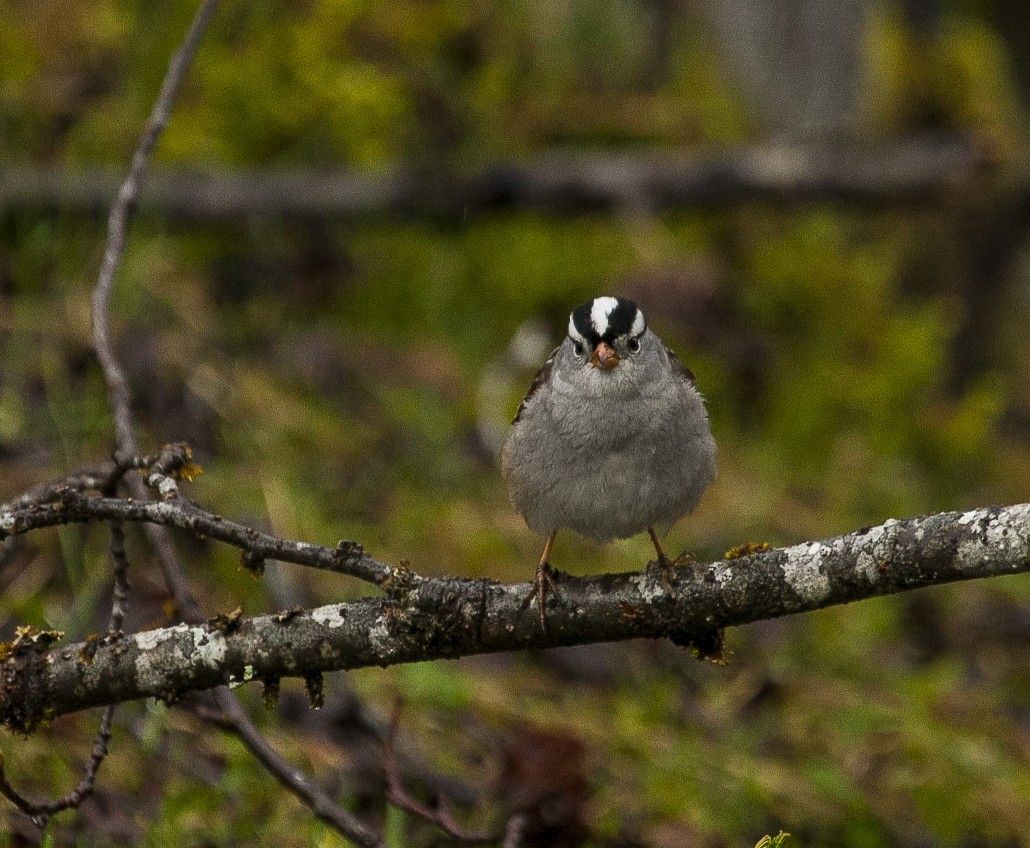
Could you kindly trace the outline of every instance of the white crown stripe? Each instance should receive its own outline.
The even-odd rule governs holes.
[[[612,311],[617,308],[618,302],[616,298],[608,296],[595,298],[592,305],[590,315],[591,322],[598,335],[602,336],[608,331],[608,318]]]

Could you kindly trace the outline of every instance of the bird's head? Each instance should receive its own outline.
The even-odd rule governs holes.
[[[612,372],[624,361],[633,357],[640,352],[647,325],[642,313],[634,302],[620,297],[602,296],[593,299],[579,306],[571,313],[568,328],[568,337],[574,356],[586,367],[591,367],[604,372]]]

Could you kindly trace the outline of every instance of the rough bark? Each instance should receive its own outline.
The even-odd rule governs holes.
[[[890,521],[841,536],[711,563],[587,577],[557,576],[560,597],[548,595],[547,632],[542,631],[535,611],[524,606],[529,583],[506,585],[484,580],[421,577],[403,568],[394,568],[384,582],[387,596],[251,618],[220,617],[200,626],[187,624],[125,636],[120,634],[59,647],[50,647],[51,636],[27,634],[5,649],[6,658],[0,666],[0,722],[23,729],[51,717],[84,708],[147,697],[174,700],[191,691],[252,681],[275,681],[284,676],[303,677],[315,686],[321,672],[534,648],[542,648],[644,637],[664,637],[709,652],[722,628],[942,583],[1030,571],[1030,503]],[[0,527],[11,533],[10,513],[0,514]],[[161,517],[143,512],[128,520],[146,521]]]

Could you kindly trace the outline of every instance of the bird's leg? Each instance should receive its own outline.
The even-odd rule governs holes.
[[[662,582],[666,589],[675,594],[673,579],[675,575],[674,564],[668,557],[653,526],[648,526],[648,532],[657,554],[657,559],[654,564],[660,575]],[[650,570],[651,564],[648,565]]]
[[[652,542],[655,548],[658,557],[657,562],[659,566],[666,567],[672,564],[665,552],[658,536],[653,526],[649,526],[647,529]]]
[[[522,601],[520,609],[525,609],[535,597],[537,603],[541,628],[546,634],[545,598],[548,587],[560,601],[560,594],[551,576],[549,562],[551,551],[557,531],[553,530],[548,534],[540,560],[538,564],[537,571],[529,592]]]

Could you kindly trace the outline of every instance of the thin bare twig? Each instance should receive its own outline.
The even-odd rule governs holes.
[[[67,809],[79,808],[83,800],[93,793],[97,774],[102,763],[106,757],[112,733],[112,721],[116,706],[112,704],[104,708],[97,733],[94,739],[90,756],[83,769],[83,775],[75,789],[60,798],[40,803],[30,801],[16,791],[7,780],[4,770],[2,757],[0,760],[0,792],[17,807],[29,816],[35,825],[43,830],[52,816]]]
[[[128,562],[125,550],[125,535],[124,528],[121,522],[112,522],[110,526],[110,549],[113,562],[113,578],[112,603],[108,626],[108,633],[115,636],[121,632],[127,611],[127,602],[129,590],[128,579]]]
[[[198,622],[204,620],[204,614],[191,588],[185,571],[181,566],[171,535],[166,527],[150,524],[145,526],[145,533],[155,553],[164,581],[170,592],[174,601],[179,615],[183,621]],[[137,480],[133,483],[143,497],[146,493],[142,481]]]
[[[149,477],[155,475],[178,475],[192,468],[192,455],[188,446],[184,442],[165,445],[159,453],[140,456],[120,451],[118,457],[105,462],[83,467],[56,479],[33,487],[6,504],[0,505],[0,512],[27,508],[60,501],[70,492],[97,492],[107,496],[114,496],[126,473],[131,470],[146,470]]]
[[[136,439],[131,417],[131,399],[126,377],[114,354],[110,339],[109,308],[115,276],[124,251],[129,218],[134,208],[142,177],[152,152],[167,123],[175,98],[208,24],[218,5],[218,0],[205,0],[195,16],[184,41],[171,60],[156,101],[133,157],[129,172],[122,184],[108,216],[108,235],[103,260],[92,299],[94,347],[108,387],[111,406],[114,414],[118,451],[129,454],[136,454]]]
[[[60,493],[71,490],[82,491],[110,492],[129,468],[126,464],[114,460],[110,460],[105,463],[84,467],[53,481],[38,485],[20,495],[12,501],[0,507],[0,512],[4,509],[18,509],[51,502],[60,498]]]

